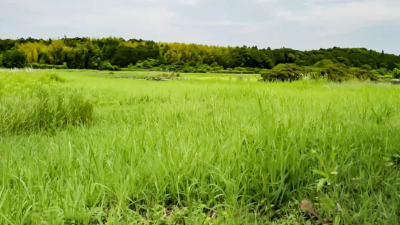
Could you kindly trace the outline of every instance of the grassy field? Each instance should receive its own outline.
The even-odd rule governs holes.
[[[400,87],[386,84],[358,83],[337,84],[324,82],[301,81],[292,83],[259,83],[255,74],[238,80],[237,75],[181,74],[179,78],[164,82],[137,80],[132,78],[159,75],[146,73],[79,71],[4,71],[0,75],[0,224],[270,224],[316,224],[318,220],[300,210],[299,204],[304,198],[313,201],[321,217],[330,219],[335,224],[400,224],[400,203]]]

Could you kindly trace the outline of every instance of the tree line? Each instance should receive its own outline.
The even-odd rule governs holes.
[[[307,51],[301,51],[288,48],[273,49],[269,48],[259,48],[255,46],[230,47],[177,43],[167,43],[136,39],[126,39],[113,37],[103,38],[69,38],[65,37],[60,39],[36,39],[32,38],[8,39],[0,39],[0,66],[9,68],[30,66],[38,68],[50,67],[55,68],[118,70],[122,68],[168,70],[186,72],[204,72],[222,70],[229,68],[236,68],[240,70],[247,70],[248,68],[271,69],[280,64],[292,64],[302,67],[313,66],[326,60],[349,67],[356,67],[368,70],[374,70],[383,75],[389,71],[393,71],[400,66],[400,56],[375,51],[364,48],[341,48],[335,47],[328,49],[323,49]]]

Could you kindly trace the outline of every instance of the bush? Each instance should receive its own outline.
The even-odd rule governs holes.
[[[388,72],[386,68],[381,68],[374,70],[380,74],[380,75],[385,76],[387,73]]]
[[[256,72],[250,71],[232,71],[224,70],[220,70],[218,71],[213,71],[213,73],[229,74],[253,74]]]
[[[398,79],[400,79],[400,70],[396,68],[393,70],[393,78]]]
[[[314,64],[314,67],[321,68],[323,68],[329,65],[335,64],[330,60],[321,60]]]
[[[372,66],[368,64],[365,64],[361,66],[361,69],[370,70],[372,70]]]
[[[110,62],[106,61],[107,62],[102,62],[99,68],[100,70],[104,70],[117,71],[119,70],[119,67],[117,66],[113,66]]]
[[[348,67],[342,64],[332,64],[327,66],[321,71],[321,75],[326,75],[329,81],[340,82],[347,80],[349,80],[351,77],[348,70]]]
[[[181,72],[186,73],[195,73],[196,71],[196,69],[194,67],[186,66],[184,68],[180,70]]]
[[[28,64],[28,66],[33,68],[36,69],[68,69],[68,67],[65,62],[63,65],[56,65],[44,64],[34,63],[30,63],[32,64]]]
[[[303,76],[304,72],[304,70],[300,67],[295,64],[280,64],[276,66],[273,69],[269,70],[261,75],[264,81],[291,81],[298,80]]]
[[[369,71],[365,69],[355,68],[354,67],[351,71],[354,78],[356,78],[361,81],[368,80],[368,79],[372,81],[377,81],[379,78],[379,74],[375,71]]]
[[[321,75],[326,75],[329,81],[340,82],[355,78],[361,81],[367,80],[376,81],[380,78],[378,72],[374,71],[369,71],[365,69],[355,68],[350,68],[348,67],[343,64],[332,64],[327,66],[321,71]]]
[[[27,58],[25,52],[18,50],[10,50],[8,51],[7,51],[3,54],[2,61],[3,66],[7,68],[21,68],[25,67]]]
[[[248,71],[246,68],[242,67],[236,67],[235,66],[234,71]]]

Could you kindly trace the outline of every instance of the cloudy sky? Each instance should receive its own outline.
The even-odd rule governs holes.
[[[389,53],[400,54],[400,0],[67,0],[0,0],[0,38],[34,37],[38,38],[77,37],[105,37],[112,36],[170,42],[180,42],[232,46],[241,45],[278,48],[287,47],[303,50],[325,48],[336,46],[343,47],[364,47],[379,51],[383,49]]]

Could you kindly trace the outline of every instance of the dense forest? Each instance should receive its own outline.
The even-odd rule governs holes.
[[[64,38],[55,40],[49,39],[48,40],[28,38],[0,40],[0,67],[10,68],[31,66],[35,68],[49,68],[90,69],[113,70],[128,69],[144,69],[165,70],[187,72],[197,72],[220,71],[229,68],[245,71],[251,68],[270,69],[279,64],[295,64],[302,67],[312,66],[328,60],[336,64],[340,64],[350,67],[356,67],[368,70],[374,70],[383,75],[388,71],[393,71],[400,66],[400,56],[361,48],[342,48],[334,47],[330,49],[323,49],[307,51],[301,51],[288,48],[272,49],[261,49],[256,46],[228,47],[178,43],[166,43],[134,39],[126,40],[114,37],[104,38]]]

